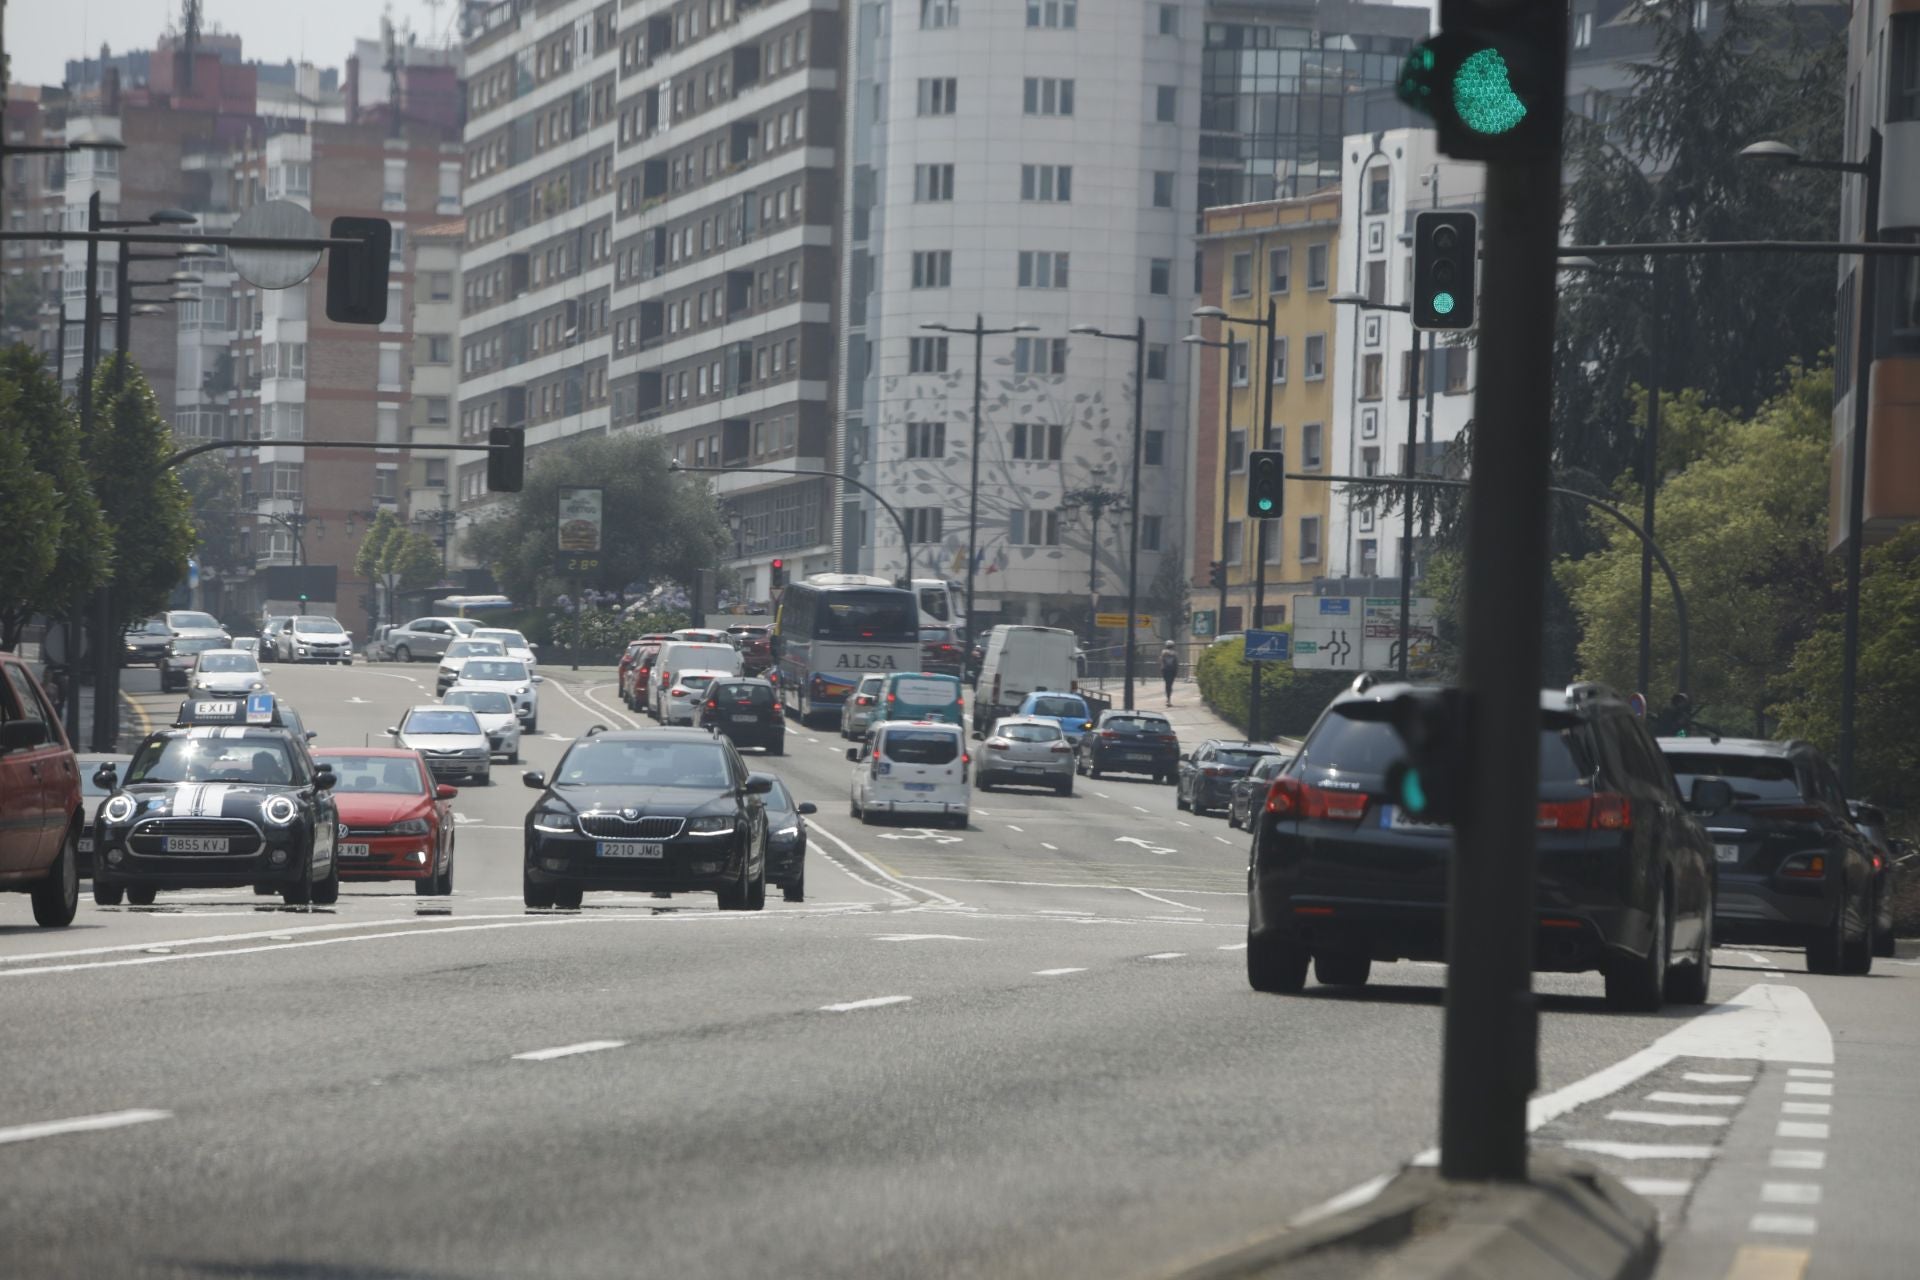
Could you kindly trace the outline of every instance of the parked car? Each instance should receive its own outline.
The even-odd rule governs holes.
[[[958,676],[965,674],[967,666],[967,653],[958,630],[951,626],[924,626],[919,629],[923,670]]]
[[[509,656],[504,646],[497,641],[477,639],[452,640],[440,661],[436,674],[436,693],[443,694],[456,682],[469,657],[503,658]]]
[[[977,787],[984,793],[997,785],[1046,786],[1063,796],[1072,795],[1075,770],[1073,749],[1056,720],[1033,716],[1013,716],[1000,719],[981,745],[981,757],[977,771]]]
[[[1052,720],[1058,724],[1068,742],[1076,747],[1084,735],[1092,729],[1092,712],[1086,700],[1076,693],[1032,692],[1021,703],[1016,714],[1023,716],[1036,716]]]
[[[1698,1005],[1707,999],[1714,941],[1714,859],[1712,843],[1685,803],[1653,740],[1625,701],[1601,685],[1581,684],[1541,693],[1533,968],[1544,971],[1601,971],[1610,1006],[1652,1012],[1665,1001]],[[1374,960],[1444,961],[1449,868],[1454,856],[1453,828],[1409,812],[1390,798],[1386,775],[1406,754],[1384,704],[1418,689],[1363,676],[1322,711],[1298,755],[1280,770],[1255,821],[1250,872],[1247,965],[1250,986],[1262,992],[1299,992],[1310,968],[1322,985],[1364,985]],[[1692,788],[1691,804],[1702,813],[1716,812],[1728,797],[1725,784],[1706,782]]]
[[[457,780],[462,783],[473,782],[485,787],[490,781],[491,744],[474,713],[465,707],[439,704],[420,704],[410,708],[397,725],[388,728],[387,732],[396,747],[417,752],[423,756],[435,780]]]
[[[84,806],[76,756],[67,739],[58,714],[26,662],[13,653],[0,651],[0,890],[29,894],[34,918],[41,927],[69,926],[77,911],[81,836],[91,828]]]
[[[395,661],[408,662],[430,658],[437,659],[445,654],[447,648],[454,640],[464,638],[479,626],[474,620],[441,616],[415,619],[390,631],[385,639]]]
[[[1251,829],[1255,815],[1263,808],[1273,779],[1292,757],[1276,752],[1261,757],[1246,774],[1233,782],[1229,795],[1228,808],[1229,827]]]
[[[1177,767],[1175,803],[1177,809],[1189,810],[1197,815],[1227,806],[1234,783],[1247,774],[1259,759],[1279,753],[1276,748],[1267,744],[1241,741],[1210,739],[1203,742],[1191,752],[1181,756]]]
[[[772,683],[759,678],[723,677],[710,682],[696,720],[699,727],[708,728],[729,738],[737,748],[760,747],[775,756],[784,755],[785,720],[776,691]]]
[[[1901,872],[1900,857],[1895,851],[1885,811],[1878,806],[1865,801],[1848,800],[1849,811],[1855,823],[1874,844],[1875,886],[1874,890],[1875,916],[1873,955],[1881,957],[1891,957],[1897,954],[1893,904]]]
[[[1721,942],[1804,947],[1809,972],[1865,974],[1871,970],[1876,922],[1874,844],[1852,820],[1836,772],[1816,746],[1802,741],[1777,742],[1754,739],[1675,737],[1658,742],[1681,787],[1717,779],[1731,787],[1731,804],[1708,821],[1720,887],[1713,927]]]
[[[970,812],[969,754],[963,727],[939,722],[890,721],[876,724],[865,744],[847,748],[847,758],[856,764],[850,788],[850,813],[866,824],[883,815],[919,817],[965,828]]]
[[[1146,774],[1156,783],[1172,781],[1177,773],[1180,751],[1177,735],[1168,719],[1157,712],[1110,710],[1103,712],[1078,744],[1077,761],[1078,771],[1096,780],[1106,773]]]
[[[840,735],[845,739],[854,740],[863,738],[878,715],[882,688],[886,677],[882,673],[863,676],[853,693],[842,703]]]

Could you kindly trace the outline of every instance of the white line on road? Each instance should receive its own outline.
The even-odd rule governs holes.
[[[907,904],[913,901],[909,890],[916,891],[936,900],[940,905],[959,906],[958,900],[901,879],[856,850],[846,841],[816,822],[809,823],[809,830],[830,840],[849,856],[890,884],[872,884],[829,857],[829,861],[851,878],[892,894]],[[959,882],[966,882],[964,878],[954,878]]]
[[[1106,799],[1111,798],[1109,794],[1096,792],[1094,793],[1097,798]]]
[[[1782,1138],[1826,1140],[1830,1135],[1830,1124],[1810,1121],[1780,1121],[1776,1127],[1776,1137]]]
[[[1601,1140],[1569,1140],[1561,1144],[1568,1148],[1624,1160],[1677,1160],[1681,1159],[1702,1160],[1714,1158],[1718,1150],[1715,1146],[1672,1144],[1648,1144]]]
[[[175,948],[281,938],[286,935],[334,932],[408,922],[404,920],[385,920],[336,923],[301,926],[282,926],[267,930],[168,940],[165,945]],[[0,964],[20,964],[33,961],[65,959],[142,950],[155,944],[148,942],[0,957]],[[522,918],[517,914],[511,916],[502,914],[466,918],[470,920],[500,920]],[[233,918],[231,912],[220,912],[223,918]],[[187,913],[166,913],[172,915]]]
[[[1813,1171],[1824,1170],[1826,1163],[1826,1154],[1824,1150],[1803,1148],[1776,1148],[1771,1151],[1770,1166],[1777,1169],[1789,1169],[1799,1171]]]
[[[1761,1213],[1755,1215],[1750,1219],[1749,1230],[1758,1233],[1794,1235],[1814,1235],[1817,1231],[1817,1219],[1811,1216]]]
[[[1769,968],[1776,967],[1775,963],[1770,957],[1756,953],[1747,952],[1741,954],[1748,960]]]
[[[1782,1114],[1793,1115],[1818,1116],[1827,1116],[1831,1114],[1832,1108],[1831,1104],[1825,1103],[1787,1101],[1782,1104]]]
[[[512,1055],[514,1060],[529,1061],[547,1061],[572,1056],[620,1048],[629,1042],[614,1040],[596,1040],[520,1053]]]
[[[1148,808],[1144,806],[1134,805],[1133,808],[1137,811],[1143,813],[1151,812]]]
[[[1015,880],[966,877],[945,877],[923,876],[916,880],[915,884],[934,883],[985,884],[1006,886],[1065,889],[1092,889],[1134,891],[1134,886],[1109,884],[1019,881]],[[1218,890],[1168,888],[1167,892],[1178,892],[1191,895],[1220,896],[1245,899],[1246,889]],[[809,829],[817,831],[822,830],[815,824]]]
[[[1248,943],[1242,942],[1222,945],[1215,949],[1225,951],[1237,951],[1246,949]]]
[[[941,940],[948,941],[962,941],[977,942],[981,939],[957,935],[922,933],[880,934],[874,940],[884,942],[915,942]]]
[[[1175,819],[1176,823],[1181,826],[1191,828],[1193,824],[1185,820]]]
[[[1731,1124],[1727,1117],[1695,1114],[1620,1110],[1608,1113],[1606,1118],[1611,1121],[1638,1123],[1668,1127],[1723,1127]]]
[[[1163,960],[1177,958],[1181,958],[1187,953],[1173,952],[1163,952],[1146,955],[1144,958],[1150,960]]]
[[[1016,825],[1008,824],[1008,830],[1016,832],[1024,833],[1024,829]]]
[[[1058,846],[1052,844],[1047,842],[1041,842],[1042,847],[1050,851],[1058,851]]]
[[[1082,972],[1086,972],[1085,967],[1063,967],[1033,971],[1034,976],[1059,976]]]
[[[1791,1078],[1831,1080],[1835,1073],[1830,1069],[1795,1067],[1789,1069],[1788,1073]]]
[[[1816,1205],[1822,1202],[1822,1187],[1816,1183],[1782,1182],[1765,1182],[1761,1189],[1762,1202],[1771,1204]]]
[[[1233,842],[1227,838],[1217,835],[1212,838],[1221,843],[1231,845]]]
[[[1743,1095],[1733,1094],[1698,1094],[1674,1091],[1654,1091],[1645,1096],[1644,1101],[1649,1103],[1723,1107],[1736,1107],[1743,1101]]]
[[[1175,901],[1138,888],[1132,888],[1131,891],[1145,898],[1188,911],[1203,912],[1204,909]]]
[[[171,1118],[172,1112],[150,1109],[130,1109],[117,1112],[99,1114],[68,1119],[0,1128],[0,1144],[14,1143],[70,1133],[98,1131]]]
[[[1750,1083],[1755,1078],[1750,1075],[1696,1072],[1688,1072],[1683,1075],[1685,1082],[1703,1084],[1721,1084]]]
[[[880,997],[823,1006],[818,1011],[833,1012],[846,1012],[892,1005],[910,1001],[913,997],[905,995]]]
[[[1637,1194],[1645,1196],[1676,1197],[1685,1196],[1691,1191],[1693,1184],[1691,1180],[1679,1179],[1625,1177],[1623,1181],[1627,1188]]]

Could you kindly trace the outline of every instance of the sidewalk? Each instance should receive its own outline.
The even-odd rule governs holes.
[[[1171,705],[1167,703],[1163,684],[1156,673],[1150,681],[1136,681],[1136,709],[1164,714],[1174,728],[1184,751],[1208,739],[1243,740],[1244,734],[1210,708],[1202,699],[1198,683],[1190,678],[1176,680]],[[1103,694],[1113,697],[1116,709],[1122,704],[1123,688],[1119,681],[1110,681]],[[1276,737],[1269,740],[1290,751],[1297,751],[1301,742],[1296,739]]]

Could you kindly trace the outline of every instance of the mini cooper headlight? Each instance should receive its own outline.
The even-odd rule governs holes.
[[[124,794],[117,794],[107,799],[100,814],[107,822],[120,823],[128,821],[132,818],[137,808],[136,802],[130,797]]]
[[[275,796],[268,799],[262,806],[262,816],[269,822],[278,826],[284,826],[292,822],[298,814],[298,806],[287,796]]]

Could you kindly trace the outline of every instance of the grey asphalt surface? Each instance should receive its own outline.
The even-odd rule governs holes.
[[[981,796],[965,833],[858,824],[846,815],[847,762],[834,731],[789,729],[787,757],[760,762],[821,809],[809,856],[808,902],[724,916],[707,896],[590,895],[582,912],[525,912],[519,900],[520,821],[532,797],[509,766],[460,795],[454,898],[417,900],[408,885],[347,885],[333,910],[284,911],[246,892],[164,894],[154,909],[83,907],[72,930],[32,928],[23,898],[0,901],[0,1272],[25,1276],[1153,1276],[1241,1243],[1404,1161],[1434,1141],[1443,969],[1381,965],[1362,994],[1256,997],[1243,979],[1245,835],[1174,810],[1170,786],[1081,778],[1073,798],[1015,791]],[[1878,980],[1810,979],[1782,952],[1775,969],[1724,952],[1716,998],[1764,981],[1804,986],[1876,1085],[1858,1096],[1861,1149],[1885,1149],[1844,1176],[1911,1192],[1914,1135],[1873,1147],[1877,1110],[1914,1104],[1915,968],[1885,965]],[[1607,1014],[1598,977],[1541,977],[1543,1090],[1569,1085],[1642,1049],[1690,1017]],[[331,746],[373,742],[406,704],[432,699],[432,666],[273,670],[272,682]],[[524,768],[550,768],[574,733],[629,720],[600,672],[553,670],[542,691],[542,736],[526,743]],[[162,1116],[96,1131],[39,1133],[25,1127],[138,1109]],[[1846,1269],[1845,1240],[1829,1232],[1808,1242],[1819,1275],[1898,1274]],[[1913,1214],[1865,1223],[1914,1256]],[[133,697],[161,720],[179,700],[136,691]],[[1716,1244],[1686,1276],[1727,1274]],[[605,1042],[607,1046],[540,1060],[515,1055]],[[1700,1184],[1737,1174],[1729,1155]]]

